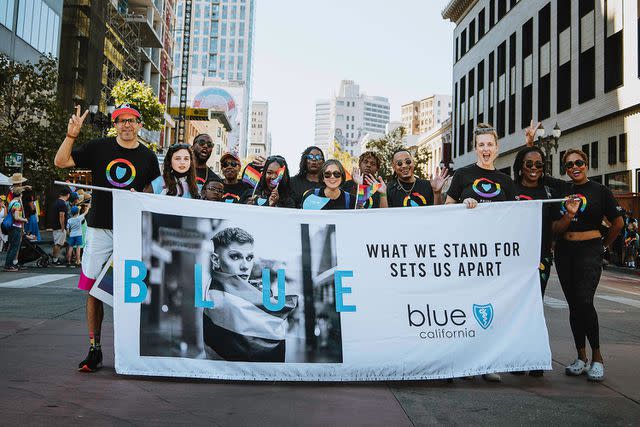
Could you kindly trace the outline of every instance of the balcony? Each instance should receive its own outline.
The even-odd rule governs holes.
[[[133,13],[123,15],[127,22],[140,25],[140,42],[142,46],[147,47],[151,47],[158,48],[162,47],[162,42],[159,35],[155,30],[151,21],[145,16],[141,14]]]

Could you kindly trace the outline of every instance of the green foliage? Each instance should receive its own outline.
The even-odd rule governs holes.
[[[332,158],[340,161],[343,166],[345,170],[351,173],[353,166],[357,165],[357,160],[352,157],[347,151],[343,151],[340,146],[339,143],[334,140],[333,147]]]
[[[381,138],[368,142],[366,146],[368,150],[376,151],[379,155],[382,162],[379,173],[381,177],[387,181],[390,179],[393,173],[392,162],[393,153],[399,149],[404,148],[403,139],[405,135],[405,131],[404,127],[400,127]]]
[[[164,123],[164,119],[165,105],[161,104],[150,86],[132,79],[118,81],[111,91],[111,96],[117,105],[124,103],[134,104],[140,111],[146,129],[152,131],[157,131],[161,130]]]
[[[417,149],[414,155],[415,163],[416,161],[416,166],[414,172],[415,176],[419,178],[425,179],[429,179],[427,171],[428,162],[431,157],[431,153],[427,151],[427,147],[423,146]]]
[[[22,152],[24,158],[23,173],[36,191],[48,189],[54,179],[61,179],[65,172],[54,167],[53,159],[66,134],[67,124],[72,112],[65,112],[57,98],[58,62],[52,57],[44,57],[36,64],[16,62],[0,53],[0,150],[2,165],[5,154],[11,152]],[[92,136],[90,131],[84,132],[82,139]],[[10,175],[18,170],[4,170]]]

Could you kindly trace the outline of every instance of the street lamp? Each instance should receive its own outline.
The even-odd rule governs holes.
[[[550,174],[552,170],[552,166],[550,158],[552,148],[556,154],[558,150],[558,142],[561,135],[561,130],[557,122],[556,122],[551,135],[545,137],[545,130],[542,124],[542,122],[536,132],[537,140],[534,142],[536,146],[542,149],[545,155],[546,160],[545,165],[545,172]]]
[[[114,110],[115,110],[115,106],[111,105],[107,106],[107,116],[99,110],[99,105],[95,104],[91,104],[88,109],[91,116],[90,123],[94,125],[100,132],[102,137],[111,124],[110,117]]]

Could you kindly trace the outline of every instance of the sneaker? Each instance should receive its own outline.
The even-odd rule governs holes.
[[[587,372],[587,375],[588,381],[601,382],[604,378],[604,367],[602,363],[600,362],[593,362]]]
[[[487,374],[483,374],[482,376],[485,381],[492,382],[501,382],[501,377],[499,374],[495,373],[489,373]]]
[[[54,260],[56,261],[52,261],[50,264],[51,267],[66,267],[66,263],[60,260]]]
[[[587,372],[588,368],[587,362],[583,361],[582,360],[578,358],[571,364],[565,368],[565,374],[569,376],[577,376],[581,375],[586,372]]]
[[[542,370],[533,370],[529,371],[529,376],[536,377],[541,377],[544,375],[544,371]]]
[[[83,361],[79,363],[79,371],[84,372],[94,372],[102,366],[102,360],[103,358],[101,350],[99,347],[91,347],[87,356]]]
[[[11,267],[4,267],[3,271],[8,272],[18,272],[19,270],[18,268],[14,266],[9,266]]]

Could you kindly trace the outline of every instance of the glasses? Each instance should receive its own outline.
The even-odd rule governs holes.
[[[332,171],[334,172],[327,171],[323,173],[324,178],[331,178],[332,176],[335,178],[340,178],[342,177],[342,173],[338,171]]]
[[[213,143],[211,141],[205,140],[199,140],[195,142],[197,144],[211,148],[213,147]]]
[[[543,162],[539,161],[535,161],[529,160],[525,162],[525,166],[530,169],[533,169],[535,166],[535,169],[542,169],[543,165]]]
[[[177,143],[170,146],[169,149],[176,149],[174,150],[183,149],[188,149],[191,147],[187,144],[183,144]]]
[[[574,165],[578,167],[582,167],[586,165],[586,162],[583,160],[579,160],[581,159],[574,161],[569,161],[565,163],[565,169],[570,169],[574,167]]]
[[[239,163],[234,161],[225,161],[221,163],[222,167],[225,168],[231,166],[231,167],[235,167],[239,166]]]
[[[412,164],[412,160],[409,158],[408,158],[404,160],[404,164],[406,165],[410,165]],[[395,162],[398,167],[402,167],[403,166],[403,162],[402,160],[399,160]]]
[[[218,193],[222,194],[224,190],[224,188],[220,188],[212,186],[206,186],[205,189],[205,191],[209,191],[214,193]]]
[[[283,157],[279,155],[272,155],[274,156],[269,156],[267,159],[267,161],[276,160],[284,160],[284,157]]]
[[[496,132],[495,128],[491,127],[486,127],[488,128],[476,128],[474,131],[475,135],[478,135],[487,133],[491,133]]]
[[[120,120],[116,120],[114,123],[117,125],[122,126],[129,125],[133,126],[135,124],[140,123],[140,120],[138,119],[122,119]]]
[[[306,159],[313,161],[314,160],[318,161],[323,160],[323,155],[321,154],[316,154],[314,155],[310,154],[305,155]]]

